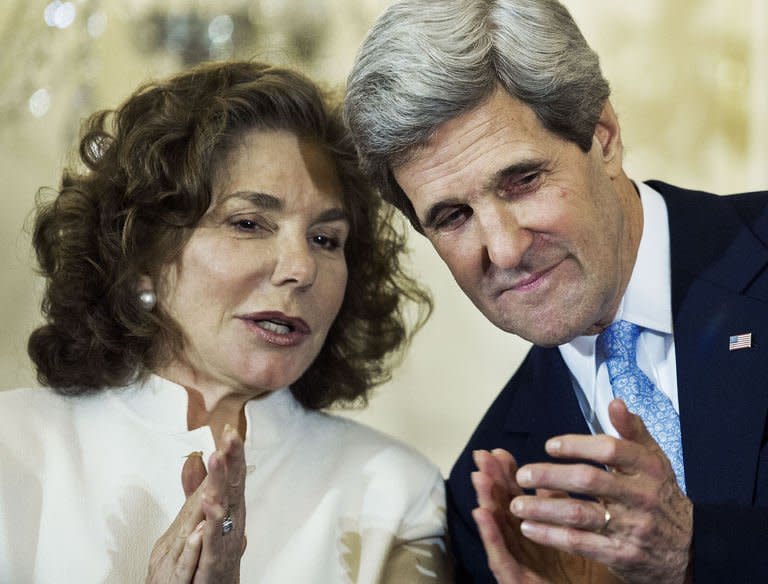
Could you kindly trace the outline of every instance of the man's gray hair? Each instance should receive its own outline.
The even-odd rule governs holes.
[[[391,6],[377,21],[363,43],[349,78],[345,103],[345,118],[351,130],[365,171],[386,200],[398,207],[420,232],[421,228],[412,206],[392,175],[392,168],[405,162],[414,151],[425,144],[440,125],[482,104],[500,84],[510,95],[525,103],[535,112],[545,128],[577,145],[585,152],[590,149],[594,130],[610,90],[601,72],[597,55],[587,44],[567,9],[555,0],[405,0]]]

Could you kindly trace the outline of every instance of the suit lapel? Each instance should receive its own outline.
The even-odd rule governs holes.
[[[531,352],[527,377],[518,384],[518,390],[510,404],[509,412],[505,423],[506,439],[520,465],[535,461],[552,460],[545,452],[543,446],[546,441],[553,436],[568,433],[588,434],[590,431],[585,421],[573,389],[569,371],[558,349],[534,347]]]
[[[686,478],[689,497],[698,502],[723,502],[724,492],[733,503],[749,504],[752,500],[760,448],[768,407],[768,390],[756,391],[754,386],[765,386],[765,363],[768,356],[768,308],[764,298],[752,298],[747,293],[768,263],[768,252],[763,244],[742,221],[730,202],[723,198],[681,191],[659,183],[653,185],[666,199],[669,216],[672,270],[672,301],[677,373]],[[752,332],[753,348],[729,351],[728,340],[730,335]]]

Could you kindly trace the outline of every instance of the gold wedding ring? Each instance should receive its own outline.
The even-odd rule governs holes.
[[[605,507],[603,507],[604,511],[604,522],[602,526],[597,532],[601,534],[605,533],[608,528],[609,524],[611,520],[612,516],[609,510]]]

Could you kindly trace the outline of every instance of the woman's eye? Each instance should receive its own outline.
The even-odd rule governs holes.
[[[337,237],[321,234],[312,236],[311,240],[313,244],[323,249],[330,250],[334,250],[338,249],[341,245],[340,239]]]
[[[248,233],[251,233],[265,229],[262,225],[252,218],[236,217],[231,220],[230,223],[237,231]]]
[[[442,230],[448,230],[456,228],[463,224],[472,214],[472,209],[467,206],[460,206],[448,210],[437,219],[436,224],[437,229]]]

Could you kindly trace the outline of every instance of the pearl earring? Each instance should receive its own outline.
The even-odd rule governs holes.
[[[150,290],[144,290],[139,293],[138,298],[139,304],[146,310],[150,311],[156,306],[157,300],[156,294]]]

